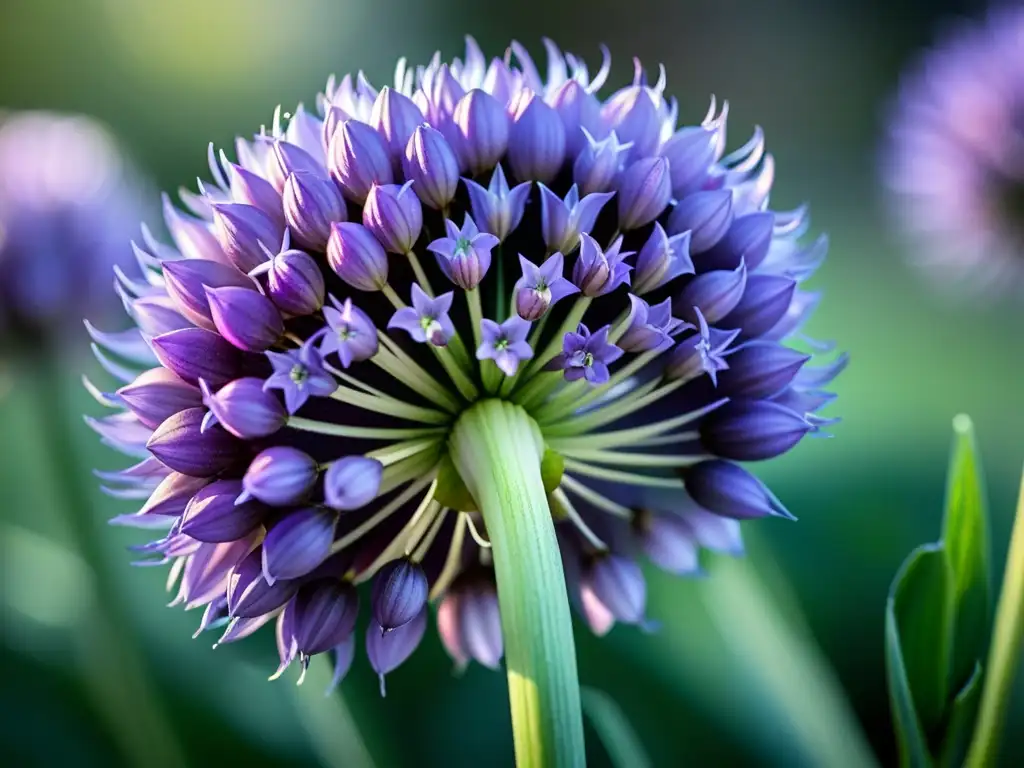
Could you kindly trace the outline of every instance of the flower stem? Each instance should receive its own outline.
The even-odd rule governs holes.
[[[481,510],[492,545],[506,653],[512,721],[517,762],[520,767],[584,766],[582,718],[571,618],[558,545],[540,471],[542,445],[536,424],[522,409],[510,403],[486,398],[468,409],[457,422],[448,441],[454,465]]]
[[[998,757],[999,737],[1004,723],[1007,703],[1020,659],[1024,637],[1024,476],[1022,476],[1020,494],[996,617],[978,720],[966,760],[964,764],[968,768],[979,768],[995,765]]]

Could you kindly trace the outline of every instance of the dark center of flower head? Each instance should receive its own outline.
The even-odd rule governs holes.
[[[201,499],[148,549],[168,561],[182,561],[179,603],[208,605],[204,627],[228,616],[227,642],[276,617],[283,664],[333,649],[344,668],[351,656],[357,584],[373,581],[367,655],[381,675],[401,664],[422,637],[431,598],[454,627],[444,637],[454,657],[496,665],[502,646],[487,530],[450,454],[449,439],[467,413],[492,399],[512,403],[536,437],[545,495],[588,620],[596,630],[644,620],[642,577],[630,553],[640,551],[672,573],[696,573],[699,547],[740,550],[736,519],[785,514],[774,496],[737,463],[784,453],[813,428],[805,416],[830,400],[819,392],[843,365],[800,371],[807,358],[784,344],[813,304],[790,275],[808,275],[809,253],[798,244],[805,212],[775,214],[765,209],[773,171],[760,136],[723,157],[725,116],[713,108],[700,126],[675,126],[673,103],[643,79],[601,97],[608,62],[592,80],[576,59],[557,58],[546,83],[516,44],[521,69],[495,59],[498,77],[487,76],[475,43],[459,67],[415,69],[414,82],[376,91],[362,78],[344,78],[319,100],[327,115],[299,112],[255,146],[239,140],[238,166],[211,165],[210,222],[168,214],[175,240],[201,243],[204,258],[166,261],[164,287],[172,313],[153,315],[150,281],[123,285],[133,315],[173,377],[146,373],[120,393],[132,415],[96,423],[105,438],[135,454],[142,433],[155,462],[120,478],[129,487],[158,487],[136,521],[150,523],[153,509],[185,509],[184,498]],[[708,351],[694,341],[697,318],[709,325],[716,354],[737,337],[761,342],[731,350],[715,384],[696,360]],[[679,494],[632,526],[638,495],[652,489]],[[283,242],[285,221],[292,246],[274,258],[289,267],[266,275],[263,244]],[[99,342],[131,357],[137,343],[118,349],[118,335]],[[568,97],[588,102],[580,109],[555,110]],[[781,257],[765,258],[777,238]],[[204,403],[217,410],[211,427]],[[188,234],[201,225],[210,237]]]

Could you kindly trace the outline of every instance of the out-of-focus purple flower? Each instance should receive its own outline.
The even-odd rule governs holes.
[[[414,341],[421,343],[429,343],[435,346],[445,346],[456,332],[449,315],[454,294],[449,292],[432,299],[417,284],[413,284],[411,292],[413,307],[405,307],[396,311],[388,323],[388,329],[397,328],[406,331]]]
[[[944,290],[1020,294],[1024,288],[1024,142],[1024,62],[1020,54],[1024,29],[1024,9],[1012,3],[995,5],[984,21],[966,21],[949,29],[931,50],[924,53],[904,74],[890,114],[888,139],[882,156],[882,172],[899,225],[906,233],[910,257],[926,278]]]
[[[492,359],[499,369],[508,376],[514,376],[520,363],[533,357],[533,350],[526,341],[530,328],[530,323],[516,315],[499,324],[489,319],[483,319],[481,330],[482,342],[476,352],[477,360]]]
[[[572,281],[584,296],[593,297],[610,293],[623,284],[629,284],[631,267],[623,261],[633,252],[621,252],[623,238],[618,238],[604,251],[589,234],[582,234],[579,254],[573,268]]]
[[[539,184],[541,201],[542,231],[548,250],[554,252],[571,253],[579,243],[581,234],[591,231],[602,208],[614,196],[614,192],[590,194],[581,199],[575,184],[571,187],[563,200],[543,184]]]
[[[484,231],[497,237],[499,241],[504,241],[512,231],[518,227],[524,214],[527,199],[531,186],[531,181],[525,181],[510,189],[501,166],[497,165],[493,173],[487,189],[471,179],[464,179],[470,197],[474,221],[479,222]]]
[[[385,632],[381,626],[371,621],[366,633],[366,649],[372,668],[379,675],[381,695],[385,695],[385,676],[396,669],[409,658],[421,641],[426,628],[428,610],[425,606],[414,619],[389,632]]]
[[[634,560],[615,554],[597,556],[583,575],[582,589],[605,608],[616,621],[631,624],[640,624],[645,620],[646,598],[646,583],[638,565]]]
[[[369,359],[375,355],[379,347],[377,330],[370,318],[348,299],[342,304],[332,297],[333,306],[323,306],[323,315],[329,329],[323,335],[319,348],[320,354],[324,357],[332,353],[336,353],[343,367],[348,368],[354,363]]]
[[[265,381],[264,388],[282,390],[288,412],[293,414],[303,406],[309,397],[327,397],[337,389],[337,382],[324,368],[321,354],[309,339],[300,349],[283,352],[268,351],[266,354],[273,367],[273,374]]]
[[[448,218],[445,222],[447,236],[433,241],[426,247],[437,256],[438,264],[447,277],[460,288],[467,291],[475,288],[485,276],[491,264],[491,250],[499,244],[498,238],[488,233],[480,232],[472,218],[467,213],[461,230]]]
[[[526,321],[534,321],[540,319],[557,301],[580,291],[575,285],[563,276],[563,255],[556,251],[541,264],[537,265],[520,255],[520,263],[522,270],[522,276],[514,286],[515,305],[517,314]]]
[[[363,224],[390,253],[405,254],[410,252],[419,236],[423,223],[423,216],[420,201],[411,189],[413,181],[402,185],[376,185],[371,188],[366,200],[363,213]]]
[[[490,669],[497,669],[504,651],[498,596],[493,574],[466,573],[455,581],[439,605],[437,613],[438,632],[448,653],[461,668],[472,659]]]
[[[570,381],[584,379],[590,384],[595,386],[605,383],[610,377],[608,365],[622,356],[623,350],[608,341],[610,326],[605,326],[592,334],[585,325],[580,324],[575,332],[564,334],[563,351],[554,357],[546,366],[546,370],[563,370],[565,380]]]

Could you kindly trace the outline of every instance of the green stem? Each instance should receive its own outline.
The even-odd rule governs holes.
[[[978,720],[965,763],[966,768],[982,768],[995,765],[998,757],[999,738],[1004,724],[1006,709],[1020,658],[1024,633],[1024,476],[1022,476],[1020,494],[996,617]]]
[[[458,420],[449,439],[451,459],[480,509],[491,541],[501,611],[516,757],[519,768],[583,766],[585,759],[580,698],[571,619],[558,544],[540,471],[542,444],[535,422],[519,407],[501,400],[484,399],[467,410]]]
[[[186,762],[172,729],[161,709],[144,660],[133,642],[136,633],[123,608],[124,599],[117,585],[117,578],[110,570],[101,531],[105,526],[90,502],[92,490],[86,483],[82,465],[76,453],[72,425],[81,422],[69,411],[67,394],[63,386],[63,370],[51,354],[44,350],[37,356],[35,375],[30,384],[43,443],[48,453],[48,465],[53,472],[52,488],[60,495],[60,506],[75,546],[93,573],[96,598],[81,627],[73,632],[75,648],[91,696],[104,718],[129,765],[184,766]]]

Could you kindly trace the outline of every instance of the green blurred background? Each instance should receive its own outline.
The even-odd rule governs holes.
[[[462,53],[462,34],[473,33],[491,56],[517,37],[539,56],[543,34],[596,65],[601,41],[612,48],[615,80],[628,79],[634,54],[652,66],[664,61],[685,122],[698,122],[712,92],[730,100],[730,145],[739,146],[756,122],[763,126],[779,166],[773,204],[783,209],[810,200],[818,229],[832,233],[831,258],[814,283],[828,294],[809,330],[850,350],[853,364],[837,383],[835,440],[810,440],[762,472],[800,521],[749,524],[751,556],[742,564],[712,563],[712,579],[681,582],[650,572],[650,615],[664,624],[654,636],[623,626],[601,641],[577,631],[581,680],[614,696],[658,765],[851,765],[860,744],[855,722],[882,764],[894,763],[882,648],[883,607],[889,581],[909,549],[938,535],[951,420],[961,410],[974,418],[989,480],[996,565],[1001,568],[1024,447],[1024,352],[1021,305],[939,298],[906,266],[875,175],[883,112],[902,66],[951,18],[982,14],[982,4],[919,1],[685,0],[464,2],[385,0],[4,0],[0,30],[0,107],[81,111],[107,122],[158,188],[174,189],[204,175],[207,141],[222,145],[269,122],[275,104],[311,103],[329,74],[364,69],[373,83],[389,81],[398,56],[425,62],[437,48],[448,58]],[[113,527],[103,532],[106,551],[84,555],[73,544],[32,406],[41,389],[15,358],[0,367],[0,760],[6,765],[123,766],[148,717],[159,717],[175,746],[146,743],[148,765],[362,765],[368,751],[379,766],[512,764],[504,676],[475,667],[457,679],[432,630],[412,660],[389,678],[388,697],[381,699],[368,664],[356,663],[337,700],[324,699],[322,676],[296,689],[293,675],[269,684],[276,661],[272,633],[212,651],[208,637],[189,639],[199,617],[164,608],[163,569],[131,569],[124,548],[146,535]],[[97,412],[76,381],[97,366],[83,354],[68,354],[60,375],[68,412]],[[71,424],[81,472],[123,465],[78,421]],[[1024,765],[1024,695],[1019,684],[1003,762]],[[90,622],[99,599],[118,606],[120,645],[109,644]],[[130,507],[93,493],[95,529]],[[89,556],[118,586],[114,595],[97,595]],[[588,734],[593,765],[606,764],[596,738]],[[150,697],[133,687],[137,671],[148,681]]]

